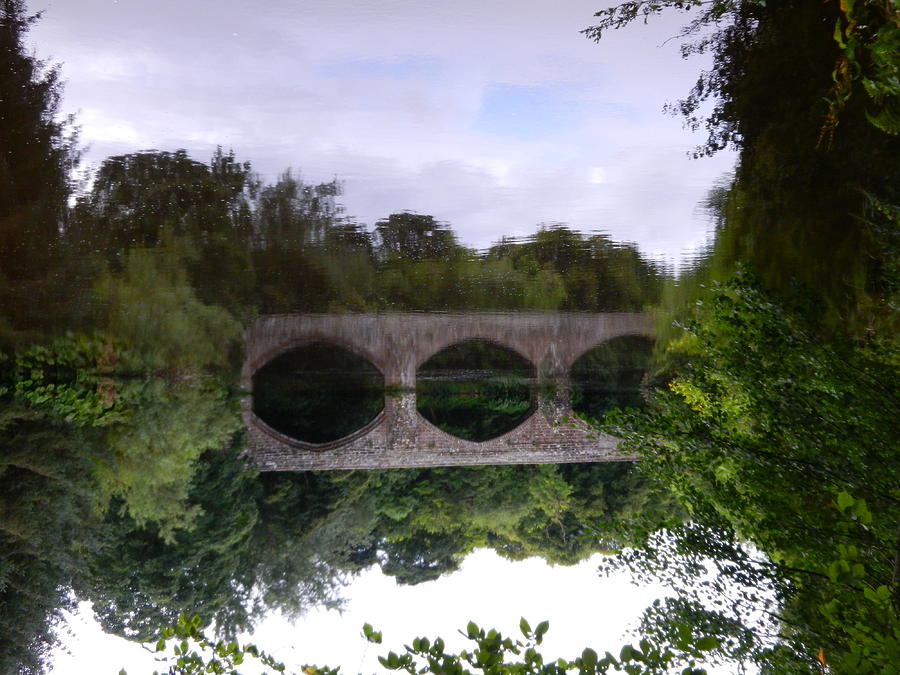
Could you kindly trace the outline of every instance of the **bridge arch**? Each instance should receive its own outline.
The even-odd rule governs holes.
[[[515,349],[490,338],[475,337],[466,339],[440,348],[421,363],[416,370],[416,393],[417,411],[424,420],[447,433],[474,442],[483,442],[500,437],[521,425],[535,411],[537,394],[535,384],[537,368],[527,357]],[[497,375],[506,376],[500,381],[480,379],[485,376],[490,377]]]
[[[335,440],[323,443],[313,443],[294,438],[273,428],[251,410],[245,414],[245,419],[252,424],[253,428],[263,433],[274,441],[299,450],[311,452],[320,452],[337,449],[371,433],[373,429],[384,423],[385,409],[383,409],[369,422],[353,432]]]
[[[251,376],[253,392],[251,408],[253,419],[266,434],[296,447],[319,449],[343,444],[369,428],[384,408],[384,376],[377,366],[350,345],[340,344],[311,335],[303,339],[291,340],[260,358],[260,365]]]
[[[312,332],[297,337],[291,340],[275,346],[268,351],[261,353],[250,366],[249,376],[251,380],[255,373],[279,357],[299,349],[313,345],[320,344],[337,347],[366,360],[378,369],[380,373],[384,376],[384,365],[379,363],[382,355],[370,349],[365,345],[353,340],[348,340],[344,335],[336,336],[323,335],[316,332]]]
[[[623,338],[642,338],[655,343],[655,337],[647,332],[636,331],[632,333],[625,333],[610,337],[606,337],[595,344],[590,344],[586,346],[581,345],[581,352],[572,352],[567,367],[567,372],[571,371],[572,367],[583,357],[595,349],[600,348],[616,340]]]
[[[464,344],[480,342],[489,344],[511,353],[520,358],[536,373],[539,365],[533,360],[535,356],[520,344],[509,343],[490,335],[475,334],[461,337],[457,335],[443,339],[438,339],[429,345],[429,349],[435,350],[431,354],[421,353],[418,357],[418,362],[415,367],[417,373],[425,363],[433,357],[448,349]]]
[[[539,413],[536,405],[523,420],[513,428],[504,432],[498,436],[480,441],[470,441],[453,435],[434,424],[421,414],[417,412],[423,435],[429,439],[424,442],[426,451],[434,448],[439,442],[446,444],[453,444],[461,442],[478,446],[490,451],[494,444],[502,444],[516,437],[518,430],[528,423],[532,416]]]

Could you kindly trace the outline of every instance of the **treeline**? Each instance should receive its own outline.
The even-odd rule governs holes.
[[[665,276],[663,267],[643,257],[633,245],[615,243],[604,235],[586,236],[560,225],[541,228],[526,241],[502,240],[482,253],[461,245],[451,228],[430,216],[404,212],[389,215],[370,229],[343,216],[339,181],[310,185],[288,170],[273,184],[264,184],[248,164],[219,149],[208,164],[196,161],[183,152],[150,151],[109,158],[96,170],[90,192],[78,196],[74,209],[57,208],[51,225],[38,235],[25,227],[4,250],[4,318],[17,329],[94,325],[101,308],[90,297],[98,279],[106,275],[118,281],[135,273],[138,259],[153,251],[158,263],[182,274],[199,301],[222,308],[241,322],[261,313],[300,311],[551,309],[594,311],[637,311],[658,300]],[[32,301],[23,306],[20,293],[28,280]]]
[[[634,246],[618,244],[603,235],[585,236],[558,225],[541,229],[526,241],[502,240],[483,253],[462,246],[450,226],[424,214],[394,213],[376,223],[372,231],[344,216],[339,200],[341,183],[307,184],[289,170],[273,184],[263,184],[250,166],[219,150],[207,165],[193,160],[184,151],[140,153],[110,158],[98,168],[91,192],[80,198],[62,235],[84,255],[94,255],[114,269],[124,269],[128,250],[182,245],[186,253],[185,269],[200,300],[227,308],[238,317],[271,312],[396,309],[504,309],[639,310],[659,297],[664,274],[659,266],[641,256]]]

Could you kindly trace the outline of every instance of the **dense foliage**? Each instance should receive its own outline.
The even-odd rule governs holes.
[[[897,432],[898,378],[897,304],[899,128],[890,121],[896,113],[897,32],[900,27],[900,9],[895,2],[748,2],[632,2],[598,13],[601,22],[589,36],[669,8],[701,10],[682,36],[692,38],[684,54],[710,50],[715,60],[685,101],[671,107],[695,127],[704,125],[710,136],[700,155],[734,144],[741,153],[734,177],[709,195],[719,225],[706,262],[687,272],[665,302],[677,319],[660,361],[660,380],[642,414],[616,414],[606,421],[641,458],[641,472],[670,486],[689,513],[691,522],[647,539],[641,547],[608,561],[608,567],[628,567],[638,578],[659,577],[673,594],[647,610],[640,630],[648,637],[690,657],[689,643],[706,636],[716,642],[708,658],[732,665],[753,663],[769,673],[816,672],[857,673],[893,672],[900,652],[900,576],[897,505],[900,494]],[[705,119],[698,114],[705,99],[712,99],[713,110]]]
[[[690,615],[719,640],[721,657],[741,661],[754,661],[774,672],[808,672],[820,646],[839,673],[883,672],[900,647],[900,630],[896,610],[897,506],[900,493],[896,423],[900,399],[897,343],[880,339],[822,343],[802,315],[784,310],[745,278],[716,287],[714,297],[686,327],[686,337],[669,348],[677,365],[666,388],[657,389],[648,412],[621,417],[612,427],[642,459],[641,471],[666,481],[691,514],[692,524],[619,560],[642,579],[653,573],[668,582],[678,596],[647,615],[649,633],[671,633],[669,626]],[[712,586],[692,594],[709,570],[697,560],[705,555],[717,571]]]

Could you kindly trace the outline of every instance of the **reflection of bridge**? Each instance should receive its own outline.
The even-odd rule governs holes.
[[[263,471],[425,467],[466,465],[611,461],[632,459],[616,452],[616,438],[593,432],[573,415],[565,397],[568,370],[583,353],[611,339],[628,335],[652,335],[651,320],[646,314],[620,314],[546,313],[434,313],[279,315],[262,317],[246,332],[246,358],[241,377],[243,387],[250,392],[254,373],[267,362],[289,350],[314,342],[332,343],[367,359],[381,371],[388,387],[400,388],[399,394],[386,396],[384,409],[369,424],[347,437],[325,444],[311,444],[292,439],[272,429],[254,414],[249,398],[242,407],[248,433],[248,451]],[[485,442],[466,441],[442,432],[417,413],[414,389],[417,369],[429,358],[446,347],[469,340],[489,341],[517,352],[535,367],[539,383],[537,411],[516,429]]]

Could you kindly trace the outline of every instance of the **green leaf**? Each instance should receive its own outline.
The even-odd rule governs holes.
[[[597,664],[598,660],[598,656],[595,650],[589,648],[585,648],[582,653],[582,661],[584,665],[590,668],[594,668]]]
[[[373,627],[369,623],[365,623],[362,628],[364,636],[368,642],[378,644],[382,643],[382,633],[379,631],[375,631]]]
[[[843,39],[843,35],[842,24],[841,19],[837,19],[835,25],[833,36],[834,41],[838,44],[841,49],[844,49],[846,45]]]
[[[837,496],[837,504],[840,511],[842,512],[854,504],[854,500],[855,501],[851,495],[845,491],[841,491]]]
[[[696,644],[697,649],[701,651],[708,651],[715,648],[719,646],[719,640],[712,636],[706,636],[698,640]]]
[[[520,625],[519,623],[520,630],[525,637],[530,637],[531,629],[530,625],[524,617],[520,619]]]
[[[872,520],[872,516],[864,499],[857,499],[853,508],[854,512],[860,523],[867,525],[871,524]]]

